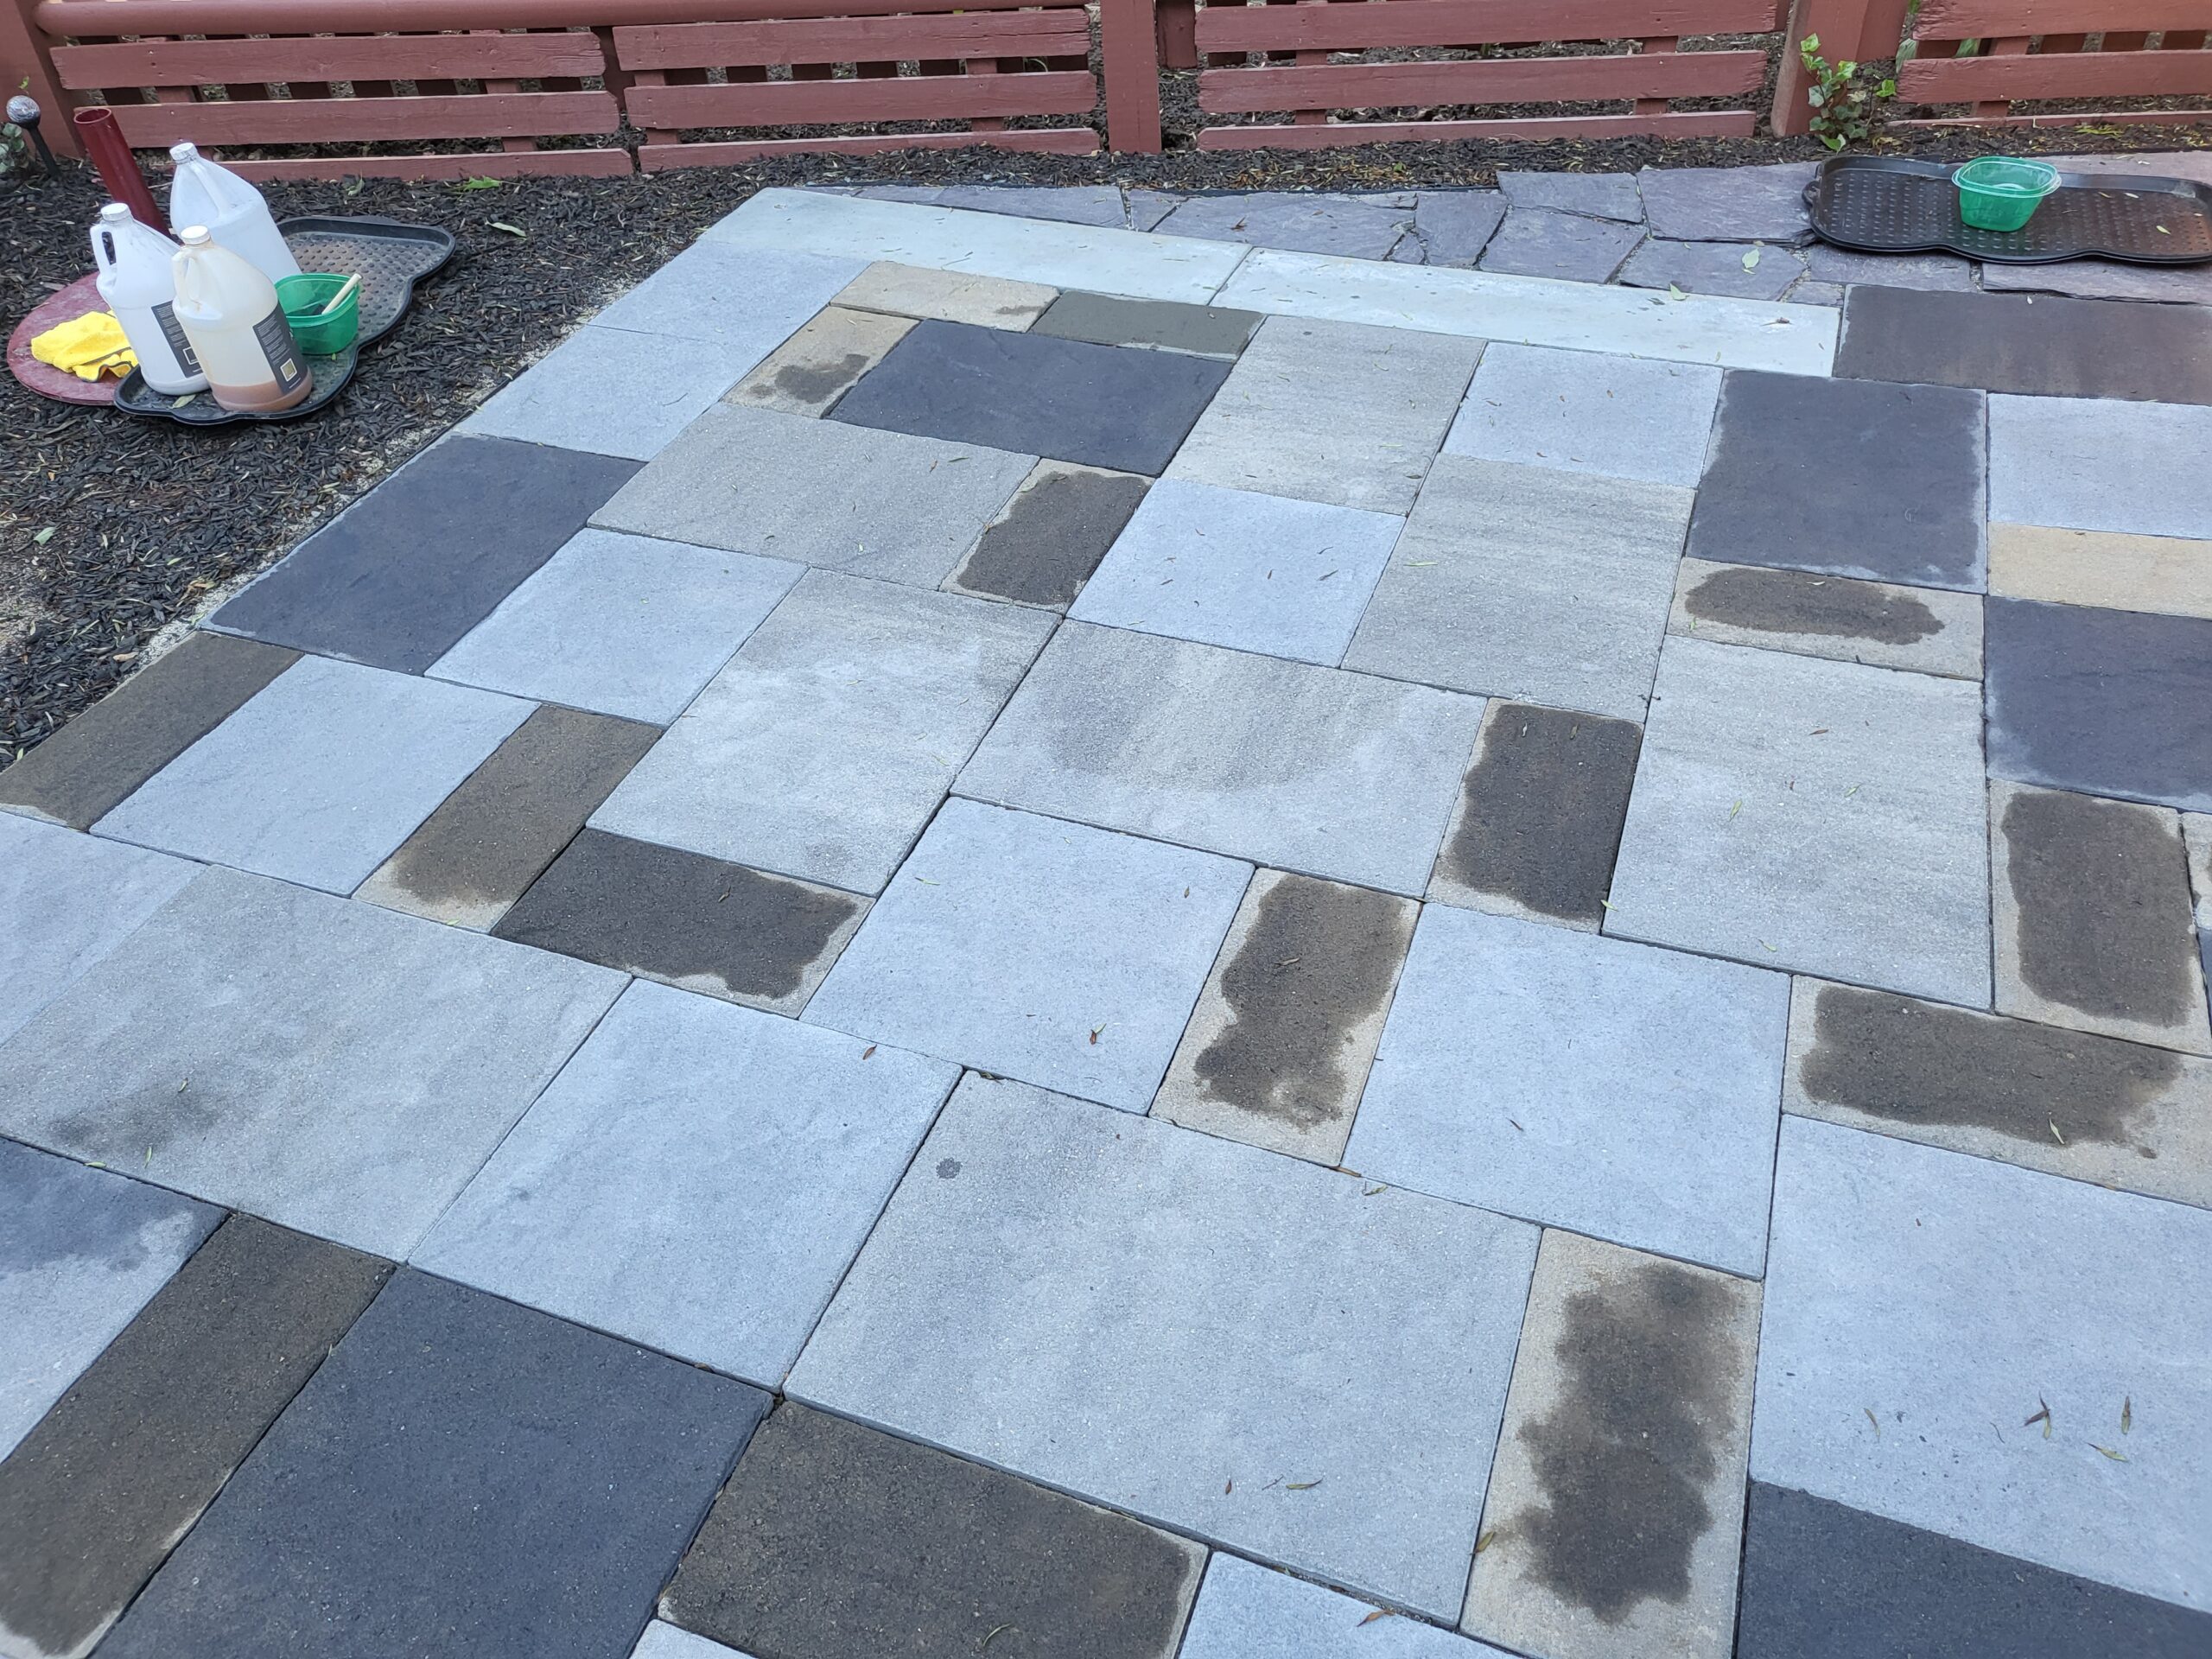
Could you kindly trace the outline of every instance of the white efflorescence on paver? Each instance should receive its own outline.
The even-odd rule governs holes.
[[[1454,1635],[1418,1620],[1389,1613],[1317,1584],[1222,1552],[1212,1555],[1179,1652],[1179,1659],[1508,1659],[1503,1650]]]
[[[588,528],[568,542],[429,670],[429,677],[662,725],[675,719],[805,571],[796,563]]]
[[[1970,683],[1671,636],[1663,652],[1607,910],[1605,933],[1986,1008],[1991,995],[1988,874],[1980,687]]]
[[[1458,1613],[1536,1243],[1534,1228],[1166,1124],[971,1076],[954,1095],[791,1376],[790,1395],[1446,1620]]]
[[[1788,1018],[1789,982],[1783,976],[1514,918],[1433,905],[1422,913],[1344,1155],[1346,1165],[1381,1180],[1751,1276],[1761,1271]]]
[[[1700,476],[1723,372],[1718,367],[1497,342],[1487,347],[1444,446],[1444,453],[1690,487]]]
[[[2212,452],[2212,407],[2104,399],[1991,395],[1989,398],[1989,518],[1997,522],[2189,538],[2212,538],[2212,470],[2204,461]]]
[[[1753,1479],[1796,1489],[2060,1570],[2199,1609],[2212,1605],[2212,1373],[2202,1362],[2202,1263],[2212,1257],[2212,1213],[1793,1116],[1785,1121],[1779,1153],[1751,1465]]]
[[[412,1255],[426,1269],[772,1389],[777,1388],[959,1074],[945,1063],[651,983],[634,982]]]

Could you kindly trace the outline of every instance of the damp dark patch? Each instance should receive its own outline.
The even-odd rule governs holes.
[[[145,1264],[147,1230],[194,1214],[200,1206],[148,1186],[88,1178],[70,1160],[17,1144],[0,1141],[0,1200],[9,1222],[0,1231],[0,1273],[30,1272],[68,1262],[92,1262],[117,1273],[132,1272]],[[201,1212],[203,1231],[217,1212]]]
[[[1041,474],[1016,496],[1004,518],[987,528],[955,581],[966,590],[1039,606],[1064,606],[1073,601],[1145,496],[1149,480],[1132,475],[1056,469]]]
[[[948,1157],[940,1160],[936,1166],[936,1173],[939,1179],[949,1180],[956,1179],[962,1173],[963,1165],[959,1160]]]
[[[1438,864],[1439,879],[1476,892],[1510,899],[1544,917],[1593,923],[1601,920],[1625,817],[1643,733],[1633,722],[1521,703],[1495,704],[1484,723],[1478,757],[1464,780],[1460,820]]]
[[[1552,1594],[1616,1624],[1647,1599],[1680,1605],[1690,1595],[1692,1550],[1716,1518],[1706,1495],[1720,1474],[1722,1452],[1731,1435],[1731,1382],[1748,1363],[1730,1329],[1732,1294],[1726,1280],[1656,1261],[1624,1274],[1614,1284],[1573,1294],[1566,1305],[1566,1330],[1553,1349],[1560,1367],[1561,1394],[1551,1412],[1520,1428],[1544,1500],[1510,1523],[1529,1548],[1529,1571]]]
[[[865,353],[849,353],[834,364],[791,363],[779,367],[774,376],[774,385],[779,391],[804,403],[826,404],[860,378],[874,359]]]
[[[99,1160],[126,1173],[159,1174],[159,1158],[181,1140],[197,1137],[218,1127],[228,1103],[222,1077],[179,1077],[143,1084],[124,1096],[57,1117],[51,1126],[56,1141],[89,1160]]]
[[[2011,797],[2001,822],[2009,882],[2018,912],[2018,969],[2024,984],[2036,995],[2088,1014],[2169,1027],[2195,1011],[2195,943],[2185,852],[2171,816],[2147,807],[2059,791],[2022,791]]]
[[[2067,1141],[2126,1145],[2136,1137],[2138,1118],[2161,1098],[2180,1075],[2181,1058],[2167,1050],[2023,1021],[2010,1020],[1857,988],[1824,986],[1815,1005],[1815,1040],[1799,1065],[1799,1085],[1809,1098],[1900,1124],[1983,1129],[2050,1147],[2054,1125]]]
[[[797,995],[861,906],[856,898],[711,858],[586,829],[493,930],[495,935],[652,978],[690,986],[710,981],[732,997],[774,1002]]]
[[[1944,626],[1923,601],[1864,581],[1770,569],[1726,568],[1706,576],[1685,597],[1685,608],[1694,618],[1756,632],[1853,639],[1889,645],[1910,645],[1941,632]]]
[[[1357,1091],[1344,1058],[1357,1026],[1382,1009],[1409,942],[1412,909],[1404,900],[1370,890],[1292,874],[1278,880],[1259,902],[1243,943],[1222,973],[1221,990],[1230,1015],[1228,1025],[1196,1058],[1195,1075],[1206,1097],[1303,1128],[1343,1118]]]

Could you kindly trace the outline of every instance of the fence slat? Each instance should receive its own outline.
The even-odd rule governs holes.
[[[1088,15],[1077,6],[1052,10],[626,27],[614,29],[618,61],[629,69],[654,69],[711,64],[727,67],[794,63],[879,62],[971,56],[1046,56],[1088,54]]]
[[[1777,23],[1774,0],[1357,0],[1353,3],[1315,7],[1208,5],[1198,13],[1196,38],[1200,51],[1213,53],[1309,49],[1344,51],[1371,48],[1443,47],[1549,40],[1608,40],[1770,31]]]
[[[55,48],[53,57],[63,85],[73,88],[210,85],[232,81],[316,81],[375,79],[598,75],[605,67],[604,54],[591,34],[386,35],[179,41],[144,41]]]
[[[610,134],[619,130],[620,114],[615,99],[604,92],[348,99],[122,105],[116,107],[117,123],[134,148],[163,147],[185,140],[205,144],[315,143],[433,138],[500,138],[520,136]]]
[[[1199,108],[1210,113],[1467,105],[1523,101],[1730,96],[1756,91],[1765,77],[1766,54],[1751,50],[1624,56],[1513,59],[1207,70],[1200,77]]]
[[[981,144],[1007,150],[1082,155],[1095,154],[1099,148],[1096,132],[1089,128],[1012,130],[993,134],[951,133],[866,135],[777,140],[706,142],[693,143],[647,143],[639,152],[639,171],[653,173],[696,166],[732,164],[799,154],[869,154],[905,148],[935,149],[968,148]]]
[[[1992,58],[1916,60],[1904,67],[1898,77],[1900,99],[1916,104],[1948,104],[1996,100],[2047,100],[2058,99],[2212,94],[2212,52],[2194,50],[2047,54]]]
[[[1088,73],[1046,72],[1008,76],[950,75],[902,78],[895,80],[817,80],[683,87],[633,88],[628,111],[635,125],[669,130],[1081,113],[1090,111],[1096,99],[1096,85]]]
[[[1333,123],[1325,126],[1248,124],[1205,128],[1198,135],[1198,147],[1204,151],[1253,149],[1301,149],[1386,142],[1547,138],[1559,137],[1656,136],[1665,137],[1727,137],[1751,136],[1758,118],[1751,110],[1717,111],[1672,111],[1654,115],[1577,116],[1383,123]]]
[[[226,156],[223,165],[251,180],[334,180],[353,177],[429,181],[547,176],[627,176],[634,171],[627,151],[618,149],[576,149],[556,150],[420,155],[379,157],[342,156],[251,160]]]
[[[2073,34],[2113,30],[2157,30],[2205,27],[2205,0],[1924,0],[1916,24],[1916,36],[1923,41]]]

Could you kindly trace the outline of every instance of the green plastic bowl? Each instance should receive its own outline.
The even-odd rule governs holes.
[[[2059,170],[2047,162],[2003,157],[1980,157],[1964,165],[1953,174],[1961,217],[1967,226],[1996,232],[2017,232],[2027,225],[2042,200],[2059,187]]]
[[[306,355],[328,356],[340,353],[354,342],[359,331],[359,287],[327,317],[316,315],[349,279],[345,275],[303,274],[280,278],[275,286],[283,309],[298,349]]]

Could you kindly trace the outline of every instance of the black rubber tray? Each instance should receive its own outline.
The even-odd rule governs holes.
[[[2144,264],[2176,265],[2212,260],[2212,187],[2179,179],[2129,175],[2061,172],[2061,187],[2046,198],[2024,229],[2008,233],[1967,226],[1959,216],[1952,165],[1904,158],[1840,157],[1827,161],[1803,194],[1814,229],[1822,238],[1842,247],[1872,252],[1946,251],[1991,263],[2044,264],[2090,256]]]
[[[295,420],[315,413],[328,404],[353,377],[360,352],[391,334],[411,302],[416,284],[448,264],[457,245],[450,233],[440,228],[372,217],[307,217],[285,219],[279,227],[303,271],[361,275],[359,334],[355,343],[340,354],[305,357],[315,385],[309,396],[294,407],[269,414],[226,410],[207,392],[175,396],[154,391],[135,369],[117,390],[115,408],[133,415],[171,420],[197,427]]]

